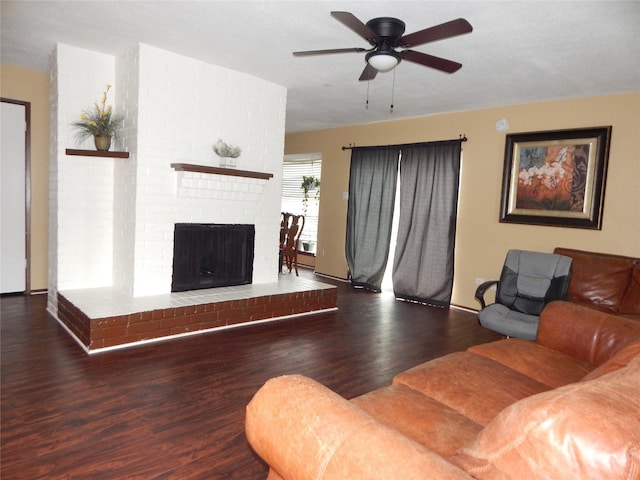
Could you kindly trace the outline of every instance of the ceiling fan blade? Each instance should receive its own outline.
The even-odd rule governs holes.
[[[339,49],[313,50],[314,51],[303,51],[293,52],[293,56],[307,56],[329,54],[347,53],[360,52],[364,52],[368,50],[361,48],[341,48]]]
[[[350,12],[335,11],[331,12],[331,16],[347,27],[372,44],[374,44],[378,37],[378,35],[365,24],[352,14]]]
[[[375,68],[373,68],[368,62],[359,79],[359,81],[366,81],[373,80],[376,76],[378,72]]]
[[[406,35],[400,38],[399,45],[405,47],[413,47],[427,43],[436,41],[464,34],[472,32],[473,28],[466,19],[461,18]]]
[[[462,64],[449,60],[419,52],[408,50],[400,52],[400,54],[402,59],[416,63],[448,73],[454,73],[462,67]]]

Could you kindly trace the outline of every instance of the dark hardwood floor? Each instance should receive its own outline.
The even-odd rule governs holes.
[[[394,300],[390,294],[379,295],[351,289],[348,284],[317,278],[339,286],[338,311],[249,326],[89,356],[84,353],[46,311],[46,296],[6,296],[1,298],[1,477],[8,479],[265,479],[268,467],[251,451],[244,434],[244,409],[254,393],[270,377],[298,372],[316,379],[349,399],[389,383],[396,373],[434,357],[496,339],[497,335],[480,327],[472,313],[432,308]]]

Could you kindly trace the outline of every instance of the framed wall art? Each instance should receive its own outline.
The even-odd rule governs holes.
[[[500,222],[594,229],[601,229],[606,177],[612,126],[591,128],[508,134],[506,138]]]

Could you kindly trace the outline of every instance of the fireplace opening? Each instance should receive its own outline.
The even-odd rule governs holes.
[[[237,285],[252,284],[255,231],[254,225],[231,224],[181,224],[175,224],[174,235],[174,254],[173,259],[172,292]]]

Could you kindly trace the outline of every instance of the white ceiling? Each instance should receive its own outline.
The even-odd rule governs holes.
[[[5,1],[1,0],[1,62],[46,71],[51,51],[58,42],[115,55],[130,49],[139,42],[250,74],[288,88],[286,132],[295,132],[442,113],[567,98],[640,91],[640,1],[287,1],[273,0],[251,1]],[[365,65],[363,53],[353,53],[293,58],[292,51],[369,46],[364,40],[330,16],[332,10],[349,11],[365,22],[374,17],[391,16],[404,20],[407,34],[460,17],[467,19],[475,30],[469,34],[421,46],[414,49],[460,62],[464,67],[452,75],[404,61],[396,69],[394,87],[394,73],[379,74],[371,83],[357,81]],[[369,109],[364,109],[369,83]],[[389,112],[393,92],[394,113]]]

